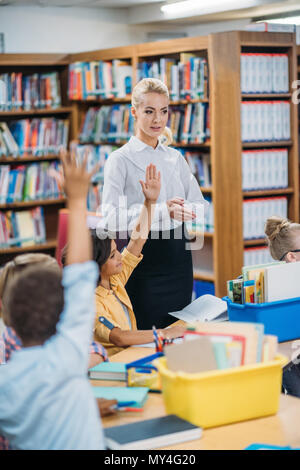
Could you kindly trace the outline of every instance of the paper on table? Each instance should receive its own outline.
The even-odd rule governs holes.
[[[140,347],[151,348],[155,348],[155,343],[153,342],[149,343],[137,345],[134,345],[134,347]],[[176,338],[173,340],[173,344],[178,344],[182,342],[184,340],[181,338]]]
[[[172,312],[168,314],[176,318],[184,321],[188,323],[198,321],[224,321],[228,319],[227,312],[227,303],[221,299],[210,294],[206,294],[196,299],[186,307],[180,311]]]

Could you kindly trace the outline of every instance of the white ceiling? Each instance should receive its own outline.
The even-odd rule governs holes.
[[[69,8],[73,7],[88,8],[106,8],[112,12],[119,13],[125,18],[124,22],[133,25],[166,23],[181,25],[206,23],[220,21],[228,21],[246,18],[251,19],[263,17],[266,15],[281,14],[288,12],[300,12],[300,0],[238,0],[230,0],[217,4],[208,0],[199,0],[199,9],[196,11],[169,15],[167,18],[160,10],[160,6],[167,3],[172,3],[181,0],[0,0],[0,13],[2,7],[8,6],[29,7],[56,7]]]
[[[162,3],[163,0],[0,0],[0,6],[3,5],[36,6],[67,7],[78,7],[95,8],[99,7],[118,8],[128,8],[136,6],[144,5],[148,5],[156,3]]]

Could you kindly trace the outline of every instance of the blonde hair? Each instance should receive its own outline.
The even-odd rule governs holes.
[[[167,97],[169,101],[169,93],[168,88],[161,80],[153,78],[144,78],[136,84],[132,92],[132,98],[131,102],[132,106],[136,109],[138,108],[140,104],[142,99],[142,95],[149,93],[157,93]],[[161,143],[167,146],[173,142],[173,136],[171,130],[166,126],[160,138]]]
[[[60,271],[60,269],[56,259],[48,255],[40,253],[29,253],[25,254],[19,255],[12,260],[5,264],[3,268],[0,273],[0,297],[2,305],[2,311],[1,311],[4,323],[8,326],[10,325],[7,306],[8,302],[8,297],[9,287],[15,279],[25,268],[34,264],[39,264],[45,267],[50,267],[56,269]]]
[[[272,257],[277,260],[281,260],[284,255],[290,251],[297,248],[295,245],[295,236],[298,232],[300,235],[300,224],[291,222],[287,219],[276,216],[271,216],[266,220],[265,227],[265,234],[267,235],[268,243],[270,251]]]

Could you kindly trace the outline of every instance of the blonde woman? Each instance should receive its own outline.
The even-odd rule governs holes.
[[[161,174],[161,191],[156,205],[150,234],[143,250],[143,260],[135,270],[128,281],[126,287],[136,316],[138,329],[149,329],[154,325],[159,328],[164,328],[174,321],[168,312],[180,310],[192,301],[193,273],[191,251],[187,250],[184,223],[195,218],[198,209],[202,210],[206,203],[196,180],[193,176],[185,159],[178,151],[168,146],[172,139],[170,132],[166,127],[168,119],[169,93],[167,87],[158,79],[144,79],[135,86],[132,95],[132,114],[135,120],[135,135],[123,146],[111,154],[106,163],[104,173],[104,186],[102,204],[102,212],[106,217],[106,224],[115,226],[116,230],[124,235],[124,231],[131,232],[135,226],[143,203],[143,193],[138,181],[144,180],[146,167],[153,163]]]

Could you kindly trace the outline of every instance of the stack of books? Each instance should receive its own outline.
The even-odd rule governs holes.
[[[56,162],[43,162],[43,163],[13,166],[9,165],[1,165],[0,170],[0,203],[2,204],[26,201],[46,199],[55,199],[63,196],[62,190],[58,185],[56,179],[51,174],[51,170],[59,171],[60,165]]]
[[[278,345],[276,336],[270,335],[265,335],[265,330],[264,325],[260,323],[232,322],[228,321],[218,322],[213,321],[209,322],[198,321],[190,324],[189,323],[181,343],[171,345],[164,348],[164,352],[166,359],[168,369],[173,372],[181,372],[191,374],[219,370],[229,369],[246,365],[252,365],[271,360],[275,357]],[[197,362],[193,359],[197,357]]]
[[[240,62],[241,80],[241,93],[289,93],[289,65],[288,54],[284,53],[259,53],[242,53]]]
[[[288,148],[275,148],[272,149],[246,150],[242,152],[242,189],[245,191],[284,188],[288,187]]]
[[[234,280],[227,281],[227,291],[229,299],[233,302],[238,304],[251,303],[259,304],[300,297],[300,288],[298,280],[300,273],[300,262],[290,263],[277,261],[273,262],[259,265],[245,266],[242,269],[242,277]]]
[[[290,129],[290,102],[281,100],[273,101],[260,101],[243,101],[241,104],[241,126],[242,142],[249,142],[274,141],[281,141],[290,140],[291,136]]]
[[[61,94],[59,76],[58,72],[39,73],[29,75],[18,72],[0,74],[0,81],[2,85],[0,88],[0,111],[9,111],[26,110],[51,108],[54,109],[61,106]]]
[[[186,100],[195,99],[208,99],[208,68],[207,59],[202,57],[198,57],[194,54],[190,53],[181,53],[179,61],[172,58],[161,58],[155,61],[144,61],[139,63],[137,74],[138,81],[144,78],[156,78],[161,80],[168,86],[171,100],[177,101],[182,99]]]
[[[31,210],[23,211],[10,211],[0,212],[0,248],[7,248],[15,246],[18,247],[24,247],[38,244],[45,243],[46,239],[45,224],[43,211],[42,207],[38,206]]]
[[[93,100],[97,99],[101,100],[117,98],[125,98],[130,95],[132,88],[132,67],[129,61],[117,60],[109,61],[76,62],[69,65],[69,74],[68,95],[70,100]]]
[[[253,199],[247,199],[243,201],[243,233],[244,239],[256,239],[265,238],[264,227],[267,218],[275,214],[280,217],[287,218],[288,201],[286,196],[281,196],[277,197],[268,197]]]
[[[80,136],[79,138],[81,143],[98,143],[102,142],[121,143],[128,140],[134,133],[134,121],[130,110],[131,106],[126,104],[127,105],[115,105],[109,106],[105,105],[100,108],[91,107],[84,117],[81,125]]]
[[[7,156],[20,157],[28,155],[40,156],[49,155],[58,155],[61,148],[67,148],[68,138],[69,124],[68,120],[64,120],[53,118],[42,118],[40,119],[24,119],[16,121],[12,121],[9,126],[3,122],[0,123],[0,156]]]

